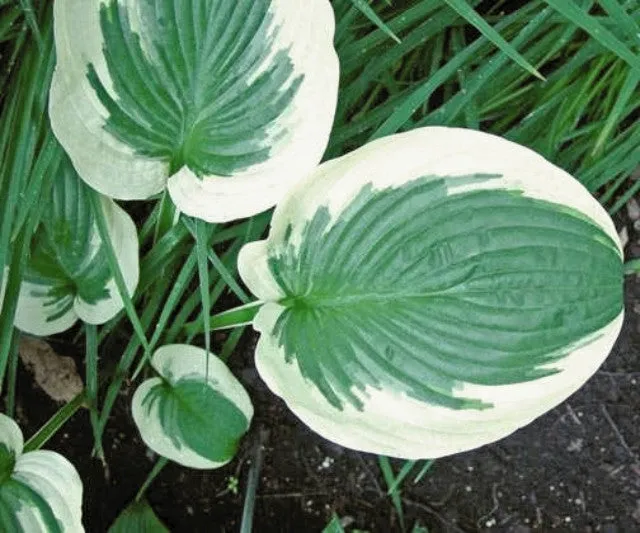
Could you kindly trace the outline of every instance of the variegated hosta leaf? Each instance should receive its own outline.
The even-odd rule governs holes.
[[[265,302],[253,323],[261,335],[256,352],[257,368],[266,382],[302,420],[328,439],[356,449],[405,458],[433,458],[469,449],[500,439],[558,404],[584,383],[605,359],[620,329],[623,315],[621,250],[613,224],[603,209],[576,180],[528,149],[488,134],[461,129],[425,128],[379,140],[340,159],[326,163],[305,183],[299,184],[275,210],[269,239],[247,245],[239,257],[240,274],[253,293]]]
[[[53,128],[83,179],[105,195],[121,199],[144,199],[168,187],[174,203],[185,213],[214,223],[252,215],[273,206],[295,182],[310,173],[320,160],[328,140],[337,98],[338,64],[333,45],[334,20],[329,0],[158,0],[66,0],[55,3],[55,35],[58,62],[51,90],[50,111]]]
[[[80,180],[68,159],[64,158],[54,184],[49,202],[45,207],[41,224],[33,240],[31,255],[21,287],[15,318],[15,326],[22,330],[35,335],[48,335],[64,331],[73,325],[79,318],[87,323],[100,324],[107,321],[123,308],[123,303],[110,269],[104,245],[99,235],[90,197],[91,192],[88,186]],[[110,237],[129,292],[133,293],[137,284],[139,272],[137,231],[130,217],[110,199],[102,197],[102,207],[107,223]]]
[[[253,412],[252,404],[244,388],[219,358],[211,353],[208,359],[208,372],[206,353],[203,349],[187,345],[167,345],[157,350],[150,363],[160,376],[145,380],[135,392],[132,402],[133,417],[144,441],[155,452],[185,466],[201,469],[212,469],[222,466],[233,458],[240,440],[249,427]]]
[[[77,472],[71,463],[58,453],[47,451],[36,451],[22,454],[23,444],[23,435],[16,423],[6,415],[0,413],[0,531],[16,533],[75,533],[84,531],[82,524],[82,482]]]

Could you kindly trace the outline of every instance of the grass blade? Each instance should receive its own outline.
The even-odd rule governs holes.
[[[439,87],[451,77],[468,61],[473,58],[481,47],[485,44],[481,39],[477,39],[437,71],[424,83],[407,96],[404,100],[397,108],[383,123],[374,133],[369,140],[371,140],[395,133],[408,121],[420,106],[424,104],[438,87]]]
[[[428,472],[435,462],[435,460],[426,460],[424,465],[423,466],[423,467],[415,478],[414,477],[413,483],[414,485],[419,483],[426,474]]]
[[[34,10],[32,0],[19,0],[19,3],[24,16],[31,31],[35,40],[39,47],[43,47],[43,41],[37,19]]]
[[[343,528],[339,518],[334,512],[331,520],[323,530],[322,533],[345,533],[344,528]]]
[[[222,279],[226,282],[232,292],[245,304],[250,303],[251,299],[240,286],[233,275],[222,262],[213,249],[209,247],[207,251],[209,260],[220,275]],[[182,219],[183,222],[192,235],[197,239],[193,221],[183,218]]]
[[[414,467],[417,461],[415,460],[407,460],[402,467],[400,471],[396,477],[392,485],[388,486],[387,495],[391,495],[392,493],[396,492],[406,477]]]
[[[351,0],[353,5],[360,11],[374,24],[382,31],[391,38],[398,43],[402,42],[389,27],[384,23],[373,9],[369,5],[365,0]]]
[[[93,210],[99,234],[104,245],[110,269],[115,281],[129,319],[140,342],[147,352],[151,351],[143,327],[138,316],[126,286],[123,275],[120,269],[108,231],[107,223],[102,209],[100,195],[97,191],[92,190],[89,195],[91,199]]]
[[[635,54],[621,41],[594,18],[580,8],[571,0],[546,0],[544,1],[573,23],[585,30],[591,37],[626,62],[633,68],[640,72],[640,56]]]
[[[14,329],[13,332],[9,355],[8,370],[7,381],[8,385],[7,389],[6,406],[6,414],[13,419],[15,415],[15,405],[17,377],[17,372],[19,356],[19,346],[20,334],[18,330]]]
[[[23,451],[25,453],[39,449],[74,415],[79,408],[85,405],[86,399],[86,391],[83,391],[72,400],[66,404],[51,417],[48,422],[39,429],[25,444]]]
[[[599,2],[615,22],[618,28],[626,31],[630,39],[638,40],[640,45],[640,27],[636,21],[625,9],[620,3],[620,0],[599,0]]]
[[[260,472],[262,467],[264,447],[269,436],[269,430],[260,428],[258,435],[259,436],[254,448],[251,466],[249,473],[241,522],[240,533],[252,533],[253,527],[253,519],[257,489],[260,477]]]
[[[219,358],[225,362],[227,361],[235,349],[243,334],[246,329],[246,325],[233,330],[229,335],[223,346]]]
[[[211,332],[209,315],[211,306],[209,296],[209,275],[207,259],[207,251],[209,247],[209,238],[215,226],[209,228],[205,222],[201,220],[195,220],[197,257],[199,282],[201,302],[201,317],[204,330],[205,340],[206,362],[206,370],[205,379],[208,379],[209,363],[209,359],[211,347]]]
[[[86,376],[86,399],[89,407],[90,415],[90,422],[92,427],[94,439],[94,449],[99,459],[104,463],[105,457],[99,427],[98,396],[98,342],[97,327],[92,324],[85,324],[86,350],[85,354]]]
[[[395,483],[395,476],[388,457],[384,456],[378,456],[379,465],[386,483],[389,488],[393,487]],[[399,519],[401,528],[403,532],[406,531],[402,502],[400,496],[400,492],[397,488],[390,493],[391,499]]]
[[[618,94],[614,105],[596,141],[596,143],[592,151],[592,156],[602,152],[612,132],[618,124],[623,115],[625,109],[630,100],[633,96],[640,82],[640,70],[630,70],[626,79],[621,89]]]
[[[186,260],[183,264],[174,282],[173,281],[171,290],[162,307],[162,311],[156,323],[152,337],[149,343],[149,355],[154,350],[162,335],[167,324],[190,282],[197,264],[198,258],[197,250],[193,250]],[[132,376],[132,380],[135,380],[149,359],[145,355],[139,362]],[[157,291],[162,295],[165,291]]]

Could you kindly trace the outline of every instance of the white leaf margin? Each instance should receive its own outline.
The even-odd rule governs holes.
[[[22,433],[18,425],[9,417],[0,412],[0,443],[5,444],[15,455],[16,462],[12,478],[28,486],[40,495],[46,501],[65,533],[80,533],[85,531],[82,523],[82,499],[83,487],[81,479],[74,466],[63,456],[53,451],[43,450],[29,452],[22,454],[24,442]],[[39,513],[25,504],[17,513],[17,519],[21,524],[30,526],[23,529],[26,531],[46,531],[41,521]]]
[[[398,392],[369,388],[363,392],[352,390],[365,404],[362,412],[347,404],[341,410],[332,406],[313,383],[302,376],[296,362],[286,363],[284,351],[271,333],[284,308],[276,302],[284,296],[268,268],[268,257],[283,245],[284,236],[291,224],[291,242],[299,246],[305,224],[322,207],[328,207],[332,225],[366,184],[371,183],[375,189],[397,187],[425,175],[456,176],[474,174],[501,175],[481,183],[448,187],[451,194],[479,188],[521,190],[525,196],[568,206],[586,215],[613,239],[622,259],[622,248],[612,221],[604,209],[577,180],[529,149],[493,135],[472,130],[442,127],[427,127],[377,140],[343,157],[321,165],[313,175],[293,189],[275,210],[268,239],[246,244],[240,251],[238,269],[241,277],[253,294],[265,303],[254,319],[254,329],[261,333],[256,350],[256,366],[262,378],[273,392],[282,398],[298,417],[323,437],[350,448],[405,459],[436,458],[472,449],[503,438],[556,406],[578,389],[599,367],[610,352],[622,326],[623,312],[589,339],[567,348],[569,355],[552,365],[561,372],[526,383],[486,387],[462,382],[453,395],[462,398],[473,397],[494,405],[488,410],[459,410],[423,403]]]
[[[0,444],[4,444],[10,452],[14,454],[15,461],[17,461],[22,453],[24,445],[24,440],[23,435],[19,427],[15,421],[7,415],[0,413]]]
[[[56,310],[57,306],[45,305],[52,300],[46,296],[47,287],[29,282],[23,281],[20,288],[14,324],[20,331],[39,336],[46,336],[62,332],[70,328],[80,319],[89,324],[103,324],[115,316],[125,306],[116,284],[115,277],[111,277],[106,286],[110,296],[93,304],[86,302],[78,296],[69,295],[73,300],[73,306],[63,315],[53,320],[49,320]],[[129,295],[133,295],[139,280],[139,247],[136,227],[130,216],[112,200],[103,196],[100,201],[107,224],[108,233],[115,251],[117,261],[123,276]],[[98,236],[93,244],[97,250],[101,242]]]
[[[91,62],[111,97],[116,97],[102,50],[102,36],[99,19],[99,7],[108,0],[66,0],[54,4],[55,35],[57,58],[50,94],[50,113],[53,131],[71,158],[81,178],[98,191],[110,197],[125,200],[148,198],[160,192],[167,186],[174,203],[184,213],[213,223],[226,222],[254,215],[275,205],[295,183],[306,177],[319,163],[327,145],[336,109],[339,78],[339,63],[333,44],[335,22],[332,8],[328,0],[271,0],[270,12],[273,17],[273,24],[279,27],[277,48],[274,52],[286,50],[294,68],[294,75],[304,75],[304,79],[288,110],[280,118],[292,133],[281,139],[272,139],[272,157],[232,176],[197,176],[186,166],[170,177],[168,162],[136,155],[131,147],[118,140],[104,129],[109,115],[86,78],[87,66]]]
[[[181,344],[164,345],[156,350],[151,360],[152,367],[172,385],[187,378],[202,381],[208,376],[208,385],[239,408],[250,424],[254,413],[253,406],[245,389],[224,363],[215,354],[210,353],[208,361],[208,373],[206,362],[206,351],[198,347]],[[149,412],[143,403],[153,389],[162,383],[162,378],[156,377],[146,380],[138,387],[132,399],[132,412],[135,423],[145,444],[156,453],[184,466],[196,469],[213,469],[221,467],[231,461],[217,462],[200,455],[190,448],[187,442],[178,442],[178,435],[167,435],[161,423],[156,401]]]

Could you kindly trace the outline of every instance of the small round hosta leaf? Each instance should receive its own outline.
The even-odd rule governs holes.
[[[32,242],[32,250],[20,291],[15,320],[16,327],[31,334],[48,335],[66,330],[79,319],[92,324],[100,324],[107,321],[123,308],[123,303],[110,269],[104,245],[99,234],[90,198],[91,190],[77,175],[69,160],[64,158],[53,186],[51,196],[44,210],[41,224]],[[138,258],[138,242],[136,228],[130,217],[110,199],[103,197],[102,208],[107,222],[109,234],[128,290],[133,293],[138,282],[139,269]]]
[[[77,472],[71,463],[59,454],[49,451],[36,451],[22,454],[23,440],[22,433],[16,423],[4,414],[0,414],[0,531],[32,533],[76,533],[85,531],[81,523],[82,491],[82,484]]]
[[[246,433],[253,415],[253,408],[246,391],[221,360],[211,353],[208,359],[208,371],[206,353],[203,349],[186,345],[168,345],[157,350],[150,362],[160,376],[145,380],[135,392],[132,402],[133,417],[145,443],[157,453],[185,466],[202,469],[216,468],[230,461],[234,456],[241,437]]]
[[[51,90],[50,109],[53,129],[83,179],[106,196],[122,199],[144,199],[167,188],[180,211],[215,223],[249,216],[273,206],[293,184],[313,170],[320,160],[327,143],[337,100],[338,64],[333,44],[334,20],[329,0],[196,0],[180,2],[176,0],[69,0],[54,3],[57,65]]]
[[[253,323],[261,334],[255,360],[261,376],[301,419],[322,435],[345,446],[386,455],[409,458],[432,458],[470,449],[501,438],[558,404],[586,381],[606,357],[620,329],[623,314],[621,250],[614,227],[605,211],[576,180],[528,149],[485,133],[450,128],[425,128],[379,140],[340,159],[322,165],[310,179],[293,190],[276,209],[268,239],[247,245],[240,254],[239,271],[246,284],[264,303]]]
[[[156,515],[148,502],[144,501],[134,502],[125,509],[118,517],[112,526],[109,528],[108,533],[169,533],[169,531]]]

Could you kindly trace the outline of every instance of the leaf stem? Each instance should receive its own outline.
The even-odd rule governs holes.
[[[637,274],[640,273],[640,258],[636,258],[628,261],[624,263],[624,274],[627,275]]]
[[[263,448],[269,437],[269,430],[262,428],[259,431],[259,436],[254,448],[252,465],[248,475],[247,485],[241,523],[240,533],[252,533],[253,518],[257,488],[259,482],[260,472],[262,467],[263,455]]]
[[[86,397],[90,412],[90,418],[94,439],[94,449],[99,459],[104,463],[105,459],[100,430],[98,404],[98,337],[96,325],[90,324],[85,324],[86,353],[85,355],[86,387]]]
[[[140,502],[146,491],[150,485],[161,471],[168,463],[169,459],[163,456],[161,456],[147,476],[147,477],[137,493],[134,502]]]
[[[42,447],[77,411],[81,407],[86,403],[86,391],[85,389],[72,400],[65,405],[49,419],[49,421],[36,432],[26,443],[24,447],[24,452],[34,451]]]
[[[254,301],[237,307],[211,316],[207,324],[212,331],[235,328],[251,324],[264,302],[260,301]],[[184,325],[184,330],[187,334],[192,335],[203,332],[203,326],[201,320],[195,320]]]

